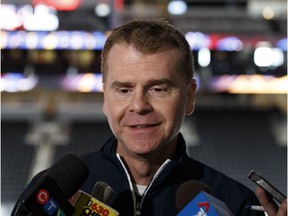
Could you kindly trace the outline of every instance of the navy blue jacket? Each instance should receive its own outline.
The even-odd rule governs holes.
[[[164,165],[154,178],[146,190],[141,200],[136,203],[135,198],[135,193],[131,189],[131,184],[129,174],[119,156],[116,155],[116,151],[117,141],[115,137],[111,137],[103,146],[99,151],[82,156],[82,159],[87,163],[90,173],[83,185],[81,189],[90,194],[96,182],[101,181],[105,182],[113,188],[114,192],[113,196],[107,204],[118,211],[121,216],[131,216],[135,215],[135,211],[141,212],[141,216],[176,216],[178,212],[175,205],[175,195],[178,187],[183,183],[190,180],[197,180],[203,182],[208,185],[211,190],[213,196],[223,201],[235,216],[242,216],[246,215],[257,216],[263,216],[263,212],[252,211],[245,208],[245,205],[259,205],[258,199],[252,191],[245,186],[214,169],[189,157],[186,152],[185,141],[180,133],[179,138],[176,156]],[[30,186],[37,180],[37,177],[31,181]]]
[[[245,205],[259,205],[258,200],[253,192],[242,184],[207,166],[189,157],[186,152],[185,141],[180,133],[176,157],[169,162],[150,185],[148,190],[142,202],[140,211],[142,216],[175,216],[178,212],[175,205],[175,197],[176,191],[180,184],[190,180],[197,180],[203,182],[208,185],[212,192],[212,195],[226,203],[234,216],[255,215],[263,215],[263,213],[253,211],[245,209]],[[121,215],[130,216],[134,215],[133,192],[131,192],[130,180],[126,173],[124,166],[115,153],[117,142],[116,138],[112,136],[106,143],[99,152],[91,153],[83,156],[90,170],[90,174],[83,186],[82,190],[91,193],[93,187],[97,181],[103,181],[109,184],[114,189],[114,195],[108,204],[119,212]]]

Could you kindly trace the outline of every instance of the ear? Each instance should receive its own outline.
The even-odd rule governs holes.
[[[194,112],[195,106],[195,99],[197,84],[195,79],[192,79],[188,87],[187,95],[186,110],[186,115],[190,115]]]

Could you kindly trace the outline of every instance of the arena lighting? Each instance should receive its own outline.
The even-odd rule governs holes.
[[[71,11],[77,9],[80,4],[81,0],[32,0],[32,4],[35,5],[40,4],[44,4],[48,6],[54,7],[56,10],[63,11]]]
[[[244,46],[242,41],[238,38],[234,36],[229,36],[222,39],[221,39],[217,42],[216,49],[220,51],[238,51],[242,50]]]
[[[65,31],[59,31],[58,34],[59,40],[59,44],[58,48],[61,49],[68,49],[70,45],[70,36],[69,32]]]
[[[54,9],[45,5],[36,5],[34,9],[34,14],[31,10],[29,14],[27,9],[27,11],[26,16],[23,16],[23,25],[25,30],[30,31],[53,31],[59,28],[59,20]],[[27,7],[29,7],[28,4]]]
[[[23,31],[19,31],[18,34],[12,34],[11,37],[8,37],[7,44],[8,47],[11,47],[11,49],[18,48],[20,48],[24,46],[24,42],[23,39],[25,35],[25,32]]]
[[[276,44],[277,47],[284,51],[287,51],[287,45],[288,47],[287,43],[288,39],[287,37],[285,38],[283,38],[277,41]]]
[[[255,49],[254,54],[254,63],[259,67],[269,67],[271,65],[272,61],[272,49],[269,47],[259,47]]]
[[[88,74],[84,74],[79,81],[78,86],[78,91],[83,92],[91,92],[97,90],[99,90],[99,86],[98,85],[100,82],[101,80],[101,87],[102,85],[102,79],[100,80],[96,75],[91,73],[86,73]]]
[[[92,50],[101,50],[103,47],[106,40],[105,34],[101,32],[95,32],[73,31],[58,31],[48,32],[44,31],[38,32],[14,31],[1,31],[1,39],[0,48],[3,49],[56,49],[81,50],[85,49]]]
[[[283,65],[284,63],[284,55],[283,51],[279,48],[272,48],[273,58],[272,57],[272,62],[271,66],[274,67],[278,67]]]
[[[209,35],[204,34],[200,32],[187,32],[185,35],[185,37],[189,44],[192,50],[198,50],[202,48],[206,48],[210,47],[211,43],[211,39],[210,39]]]
[[[124,0],[114,0],[114,7],[117,12],[118,10],[118,12],[123,10],[124,6]]]
[[[70,74],[64,77],[64,78],[62,81],[62,87],[66,90],[70,91],[85,92],[101,92],[103,91],[102,78],[102,74],[86,73],[82,73],[78,74]]]
[[[198,64],[202,67],[206,67],[210,64],[211,60],[211,53],[209,49],[207,48],[201,48],[200,50],[199,48],[198,55]]]
[[[283,51],[279,48],[273,48],[269,43],[265,42],[258,42],[260,43],[256,44],[256,48],[254,52],[254,61],[255,65],[261,68],[262,67],[266,68],[273,67],[278,67],[284,64],[284,56]]]
[[[0,31],[0,39],[1,37],[0,44],[0,49],[4,49],[2,48],[7,47],[8,41],[8,37],[6,32],[4,31]]]
[[[7,4],[1,4],[0,7],[0,21],[1,19],[0,25],[1,29],[8,30],[14,30],[18,28],[22,25],[22,21],[20,17],[20,16],[17,15],[17,9],[15,5]]]
[[[87,39],[84,40],[84,44],[85,46],[88,50],[92,50],[95,46],[96,47],[98,40],[97,42],[95,38],[92,34],[88,33],[84,33],[85,36],[83,37]]]
[[[95,7],[95,12],[96,16],[101,17],[106,17],[110,15],[112,10],[110,5],[109,5],[105,3],[99,3],[101,4],[97,4]]]
[[[242,75],[224,75],[213,78],[211,85],[212,90],[218,92],[227,92],[233,94],[287,94],[287,89],[288,75],[279,77],[260,75]]]
[[[52,32],[52,33],[48,35],[48,36],[43,39],[43,47],[46,49],[50,50],[54,49],[58,46],[59,42],[59,38]]]
[[[71,37],[71,45],[72,49],[76,49],[76,50],[81,48],[84,43],[83,37],[83,33],[82,32],[78,32],[74,31],[76,32],[72,32]]]
[[[262,12],[262,15],[264,19],[269,20],[273,19],[275,16],[274,10],[270,7],[265,7]]]
[[[22,73],[7,73],[3,74],[0,80],[0,91],[13,92],[20,92],[32,90],[36,86],[38,82],[38,78],[36,75],[32,75],[26,76]]]
[[[187,3],[182,0],[173,0],[169,2],[167,8],[168,12],[172,15],[180,15],[184,14],[187,10],[188,8]]]
[[[37,4],[33,9],[33,6],[29,4],[25,4],[18,6],[6,4],[0,5],[0,11],[1,29],[13,31],[19,29],[24,29],[28,31],[53,31],[57,29],[59,25],[59,21],[56,10],[52,7],[42,4]]]
[[[26,45],[28,49],[36,49],[37,47],[37,45],[39,42],[37,34],[34,32],[29,32],[28,35],[30,36],[27,36]]]

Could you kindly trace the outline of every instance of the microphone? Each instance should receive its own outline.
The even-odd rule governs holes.
[[[104,182],[96,182],[92,191],[92,196],[80,190],[70,199],[70,203],[74,206],[76,212],[72,215],[75,216],[107,216],[118,216],[119,214],[116,210],[105,204],[111,197],[113,194],[113,190],[109,185]]]
[[[66,154],[52,165],[47,171],[23,196],[14,215],[17,216],[28,216],[33,215],[54,216],[58,215],[69,216],[73,214],[75,210],[73,206],[69,203],[68,199],[73,196],[85,181],[89,174],[89,170],[84,161],[77,156],[73,154]]]
[[[101,181],[98,182],[97,181],[93,188],[92,192],[92,196],[96,198],[100,201],[104,203],[107,203],[110,199],[112,196],[114,192],[112,188],[106,183]]]
[[[177,216],[189,216],[193,215],[214,216],[233,216],[231,212],[225,203],[211,195],[211,191],[207,185],[199,181],[191,181],[186,182],[179,186],[178,190],[176,192],[176,207],[179,212]]]

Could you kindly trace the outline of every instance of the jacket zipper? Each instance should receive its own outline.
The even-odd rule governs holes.
[[[140,202],[137,201],[135,191],[129,173],[126,168],[124,164],[121,159],[120,155],[118,154],[116,154],[118,159],[123,167],[127,177],[129,184],[132,196],[134,208],[134,216],[141,216],[141,209],[146,195],[149,189],[155,181],[162,171],[167,165],[171,160],[169,159],[166,160],[160,167],[155,174],[144,192]]]

